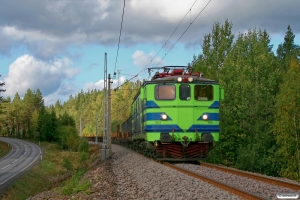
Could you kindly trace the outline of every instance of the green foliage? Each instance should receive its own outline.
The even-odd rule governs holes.
[[[79,153],[80,152],[84,152],[88,153],[89,151],[89,144],[87,140],[85,139],[80,139],[79,145],[78,148]]]
[[[205,35],[203,40],[202,49],[203,54],[200,54],[198,57],[194,56],[192,63],[188,64],[196,70],[194,71],[199,71],[204,72],[205,76],[215,80],[219,80],[219,69],[223,66],[226,59],[231,50],[233,44],[234,38],[234,34],[232,34],[232,23],[226,20],[223,26],[218,22],[214,24],[211,33]]]
[[[62,126],[58,128],[59,138],[59,142],[64,149],[67,149],[71,151],[77,151],[79,141],[79,137],[75,128],[76,127],[68,126]]]
[[[42,106],[39,113],[38,118],[36,130],[39,134],[39,140],[42,141],[54,142],[57,141],[58,137],[57,132],[57,120],[55,112],[54,113],[53,109],[50,115],[46,110],[44,106]]]
[[[196,69],[193,71],[202,71],[209,78],[218,80],[225,91],[225,100],[221,102],[220,117],[221,127],[220,140],[215,147],[210,153],[210,162],[220,163],[231,166],[235,166],[241,169],[272,175],[278,175],[279,164],[273,161],[277,160],[279,155],[276,150],[279,147],[272,133],[271,125],[275,122],[276,98],[281,79],[281,71],[280,64],[272,51],[272,47],[269,36],[266,31],[256,30],[249,30],[247,33],[234,35],[231,32],[232,24],[226,20],[224,25],[217,23],[213,26],[212,33],[205,35],[202,47],[202,53],[197,58],[196,55],[190,65]]]
[[[295,36],[290,26],[289,27],[288,25],[286,34],[284,38],[284,43],[279,44],[277,51],[277,56],[281,65],[281,68],[285,71],[287,71],[288,70],[290,66],[292,61],[298,59],[296,58],[300,56],[300,46],[295,44],[294,40]]]
[[[88,190],[91,188],[91,184],[89,180],[85,180],[81,182],[78,181],[80,181],[82,177],[85,172],[86,171],[80,170],[82,171],[79,171],[70,179],[65,182],[61,192],[64,195],[68,195],[80,192],[80,191],[84,191],[87,193],[91,192]]]
[[[59,116],[59,126],[71,126],[75,127],[75,122],[73,118],[66,112],[64,112],[64,114]]]
[[[80,164],[83,164],[88,158],[89,157],[88,152],[82,152],[80,155]]]
[[[300,67],[299,62],[290,66],[288,71],[285,77],[278,97],[276,119],[273,129],[274,135],[276,139],[278,146],[278,152],[279,156],[278,160],[281,164],[280,175],[286,177],[300,180],[300,125],[299,127],[300,121]]]
[[[69,157],[73,164],[75,170],[81,169],[79,170],[83,172],[88,169],[81,166],[88,166],[91,160],[99,158],[97,154],[93,154],[98,151],[98,147],[94,146],[91,149],[90,155],[92,159],[88,159],[84,164],[80,164],[80,153],[74,152],[67,152],[59,148],[57,144],[45,142],[41,142],[41,147],[45,150],[44,153],[43,160],[36,165],[29,171],[20,178],[14,182],[13,187],[12,187],[1,193],[1,200],[20,200],[29,199],[33,196],[42,192],[47,188],[50,189],[57,186],[57,184],[63,183],[60,187],[56,188],[56,190],[60,190],[66,186],[64,183],[65,178],[72,174],[65,173],[65,168],[62,166],[63,162],[63,158]],[[76,179],[78,180],[74,186],[74,190],[70,187],[74,194],[75,193],[81,191],[84,193],[90,193],[91,186],[88,180],[84,180]],[[83,173],[81,173],[82,178]]]
[[[74,167],[70,158],[68,157],[64,157],[63,160],[63,167],[67,168],[65,169],[69,171],[73,171]]]

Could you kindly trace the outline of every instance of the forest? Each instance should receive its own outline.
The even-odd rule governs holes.
[[[270,37],[266,30],[256,29],[241,33],[232,33],[233,24],[226,19],[223,25],[218,22],[214,23],[211,32],[204,36],[200,55],[191,56],[191,62],[187,64],[192,67],[194,71],[200,71],[204,73],[205,77],[219,81],[220,85],[225,91],[225,100],[220,102],[220,123],[221,127],[220,140],[210,154],[209,161],[241,169],[268,175],[300,180],[300,69],[300,47],[295,42],[295,36],[290,26],[287,27],[283,41],[274,52]],[[27,138],[44,141],[57,142],[66,149],[73,150],[78,148],[78,139],[80,132],[82,136],[101,135],[103,124],[103,90],[97,90],[81,91],[74,96],[70,96],[66,102],[57,101],[53,106],[45,107],[41,90],[33,91],[29,88],[22,99],[17,92],[13,99],[6,97],[0,105],[0,135],[21,138]],[[112,92],[112,132],[116,131],[116,125],[124,121],[129,114],[129,107],[142,81],[137,80],[136,82],[128,81],[117,90]]]

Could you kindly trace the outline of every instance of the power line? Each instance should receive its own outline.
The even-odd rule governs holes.
[[[137,74],[130,79],[126,81],[121,85],[116,88],[115,89],[115,90],[118,89],[125,84],[129,82],[133,79],[139,75]]]
[[[114,74],[116,73],[115,70],[116,72],[116,67],[117,63],[118,55],[119,48],[121,35],[122,31],[122,27],[124,15],[125,5],[125,0],[124,1],[123,10],[121,24],[119,38],[117,51],[116,62],[115,63]]]
[[[167,43],[176,31],[180,25],[186,17],[188,14],[189,12],[190,14],[191,10],[197,1],[197,0],[194,1],[194,2],[187,13],[185,15],[177,26],[167,40],[164,44],[151,60],[144,68],[144,69],[147,68],[147,67],[159,53]]]
[[[172,46],[164,56],[161,60],[156,66],[157,67],[162,61],[166,56],[173,48],[186,32],[195,21],[206,8],[210,3],[213,0],[209,0],[209,1],[198,14],[194,19],[195,20],[191,21],[189,25],[181,35]],[[127,81],[123,83],[120,87],[114,88],[116,89],[120,88],[123,85],[131,80],[136,77],[144,71],[145,71],[146,68],[152,61],[158,53],[157,53],[145,67],[138,73],[133,77]],[[193,3],[193,4],[189,10],[183,18],[179,24],[172,33],[171,35],[166,42],[169,40],[174,33],[185,18],[190,11],[191,13],[191,9],[195,4],[197,0]],[[160,51],[163,47],[159,50]]]
[[[210,3],[212,0],[209,0],[209,1],[205,6],[198,14],[194,19],[185,30],[177,40],[168,51],[161,60],[156,66],[157,67],[166,56],[173,48],[176,44],[186,32],[194,22],[200,15]]]
[[[156,66],[157,67],[166,56],[172,49],[181,38],[186,32],[195,21],[205,9],[210,3],[213,0],[209,0],[209,1],[204,7],[198,14],[194,19],[195,20],[191,21],[189,25],[177,40],[168,51],[161,60]],[[150,64],[157,54],[156,54],[146,66],[135,76],[137,76],[142,73],[142,72],[146,70],[146,67]],[[197,0],[196,0],[187,13],[176,28],[171,35],[173,34],[183,20],[191,10],[191,9],[194,5]],[[170,36],[168,40],[169,40],[171,36]],[[162,49],[161,47],[160,51]]]
[[[129,76],[136,76],[134,75],[126,74],[122,73],[119,74]]]

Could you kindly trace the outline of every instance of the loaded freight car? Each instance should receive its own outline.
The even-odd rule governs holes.
[[[224,97],[224,90],[220,88],[218,82],[205,78],[202,73],[192,72],[192,68],[179,66],[168,66],[160,68],[148,68],[149,72],[154,69],[157,71],[150,81],[145,81],[137,93],[131,106],[131,112],[130,116],[121,126],[121,132],[118,138],[118,142],[129,146],[149,156],[159,160],[170,161],[195,161],[201,159],[206,158],[209,151],[213,146],[215,141],[219,141],[219,112],[220,102]]]

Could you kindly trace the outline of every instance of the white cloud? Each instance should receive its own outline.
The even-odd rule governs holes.
[[[68,58],[56,59],[53,61],[46,62],[38,60],[33,57],[29,55],[23,55],[14,61],[9,67],[9,71],[7,76],[4,80],[6,85],[5,86],[6,89],[5,96],[9,96],[13,97],[17,91],[21,97],[23,96],[28,88],[33,89],[31,90],[40,89],[42,94],[46,96],[54,92],[60,88],[61,84],[64,79],[69,79],[75,76],[79,72],[79,68],[70,68],[71,62]]]
[[[78,90],[75,85],[71,82],[63,82],[59,88],[57,90],[50,94],[43,96],[44,98],[44,103],[46,106],[55,105],[56,102],[59,101],[62,103],[68,100],[70,95],[71,95],[75,96]]]
[[[49,1],[45,2],[33,0],[29,0],[25,2],[19,2],[19,6],[16,7],[13,1],[6,1],[1,4],[0,11],[0,38],[4,38],[0,44],[0,52],[8,54],[11,49],[21,46],[26,46],[32,54],[39,58],[45,59],[52,58],[58,54],[65,53],[74,45],[96,44],[112,46],[116,45],[119,34],[120,26],[120,20],[122,15],[123,1],[117,1],[102,0],[90,1]],[[178,42],[191,45],[199,44],[204,34],[209,32],[214,22],[224,22],[226,18],[233,22],[233,31],[238,32],[242,32],[249,29],[258,28],[266,29],[269,34],[284,34],[286,30],[287,25],[290,24],[295,34],[299,33],[300,29],[298,25],[298,20],[300,15],[297,9],[300,5],[300,0],[294,0],[285,1],[263,0],[241,1],[231,0],[214,0],[208,5],[191,27]],[[165,0],[161,1],[145,0],[131,0],[126,3],[121,40],[121,45],[126,46],[133,46],[141,43],[162,44],[166,41],[188,11],[195,1],[193,0]],[[190,24],[210,0],[197,1],[169,42],[173,44]]]
[[[158,56],[154,57],[156,54],[156,53],[152,51],[148,54],[147,54],[140,50],[136,50],[133,54],[132,56],[133,62],[134,65],[142,69],[147,68],[145,67],[155,66],[159,63],[160,66],[164,65],[164,62],[160,60],[162,59]]]
[[[160,1],[146,0],[141,1],[131,1],[130,3],[134,11],[137,12],[150,14],[147,16],[158,16],[158,17],[170,22],[176,22],[180,21],[183,17],[189,10],[192,6],[195,1],[196,0],[166,0]],[[200,1],[196,2],[191,10],[190,14],[188,16],[188,20],[191,15],[194,18],[196,14],[198,14],[203,7],[207,4],[208,0],[204,1]]]
[[[84,88],[84,91],[96,89],[98,90],[102,90],[104,87],[104,80],[102,79],[103,80],[99,80],[99,81],[94,83],[92,82],[86,83],[83,88]]]
[[[86,83],[84,86],[84,91],[96,89],[99,90],[103,90],[104,86],[104,80],[102,79],[97,82],[93,83],[93,82]],[[118,79],[114,79],[112,80],[113,82],[111,86],[112,89],[116,88],[118,85]],[[119,79],[119,85],[123,84],[126,80],[124,76],[121,76]]]

